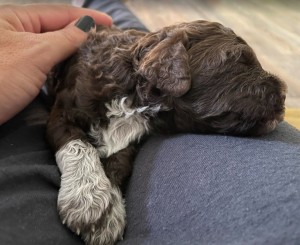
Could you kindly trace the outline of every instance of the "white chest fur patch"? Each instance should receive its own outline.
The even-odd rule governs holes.
[[[149,117],[144,114],[154,114],[158,112],[161,106],[149,107],[150,106],[136,108],[134,109],[130,108],[127,102],[127,98],[125,97],[119,100],[112,100],[112,102],[106,104],[107,110],[108,108],[107,116],[110,120],[108,127],[105,130],[98,125],[93,125],[91,128],[90,135],[95,139],[100,157],[106,158],[115,153],[127,147],[130,143],[141,139],[141,137],[149,132]]]

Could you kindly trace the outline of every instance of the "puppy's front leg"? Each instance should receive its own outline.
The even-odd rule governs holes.
[[[116,187],[112,188],[110,181],[105,174],[96,149],[91,145],[80,140],[71,140],[56,153],[56,160],[61,172],[61,186],[58,197],[58,205],[59,213],[64,223],[68,225],[70,229],[79,234],[80,232],[88,244],[111,244],[122,237],[123,231],[125,224],[125,213],[124,206],[120,191]],[[110,227],[106,227],[108,222],[111,222]]]
[[[125,225],[125,212],[124,203],[119,189],[111,184],[105,173],[96,149],[85,139],[79,128],[75,128],[69,124],[56,122],[61,122],[64,120],[55,120],[55,126],[49,122],[48,133],[48,137],[53,138],[49,140],[54,142],[56,137],[65,137],[67,136],[58,132],[73,132],[72,137],[61,146],[56,147],[56,158],[57,164],[61,172],[61,186],[58,197],[58,208],[61,219],[70,229],[78,234],[80,233],[86,244],[112,244],[119,239],[121,239]]]
[[[137,145],[133,144],[131,144],[125,148],[113,154],[107,158],[102,159],[102,160],[104,167],[105,173],[110,180],[112,184],[118,186],[124,194],[126,190],[126,188],[127,182],[132,172],[133,165],[135,154],[136,156],[137,149]]]

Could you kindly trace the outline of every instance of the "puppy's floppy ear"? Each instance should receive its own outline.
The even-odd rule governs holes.
[[[154,89],[159,90],[160,93],[176,97],[179,97],[186,93],[191,87],[191,79],[189,63],[189,57],[186,49],[184,45],[187,41],[187,36],[183,30],[174,30],[166,28],[161,31],[147,35],[138,42],[134,50],[135,58],[135,62],[137,69],[137,73],[143,77],[149,84],[143,86],[147,87],[147,91],[143,91],[146,93]]]

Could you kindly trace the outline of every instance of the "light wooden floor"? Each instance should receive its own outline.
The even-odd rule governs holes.
[[[126,5],[131,9],[150,30],[155,30],[164,26],[180,22],[191,21],[199,19],[204,19],[213,21],[217,21],[231,28],[248,42],[256,52],[259,59],[265,69],[281,77],[288,85],[288,94],[286,102],[288,109],[286,115],[286,120],[295,126],[300,129],[300,24],[300,1],[298,0],[236,0],[125,0]],[[0,3],[11,3],[52,2],[70,3],[72,0],[0,0]]]

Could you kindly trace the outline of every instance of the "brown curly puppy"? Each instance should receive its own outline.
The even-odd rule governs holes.
[[[254,52],[244,40],[236,35],[232,30],[219,24],[205,21],[197,21],[167,27],[151,34],[132,30],[124,31],[102,28],[99,32],[90,34],[87,41],[69,61],[55,75],[49,86],[54,95],[54,102],[47,126],[48,139],[56,154],[56,160],[62,174],[61,185],[58,200],[58,209],[63,222],[73,231],[81,234],[87,244],[112,244],[122,237],[125,224],[125,213],[124,204],[120,188],[124,187],[125,180],[130,175],[136,144],[142,137],[151,133],[215,133],[237,135],[260,135],[272,131],[283,118],[286,87],[284,83],[275,76],[263,70]]]

